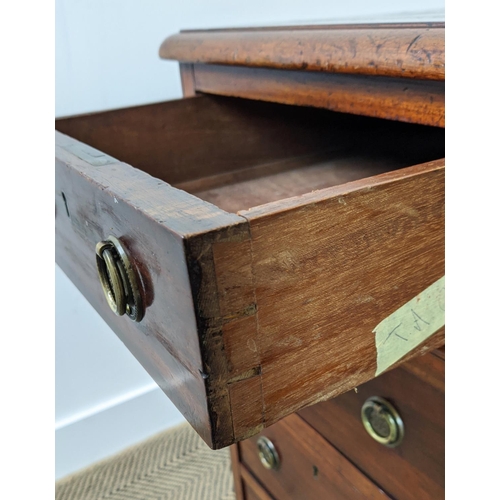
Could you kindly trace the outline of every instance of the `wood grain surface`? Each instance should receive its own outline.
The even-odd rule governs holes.
[[[197,91],[206,93],[282,103],[290,105],[309,106],[329,109],[335,111],[442,127],[444,127],[445,113],[444,97],[445,93],[444,82],[438,81],[385,77],[375,77],[360,75],[330,74],[302,71],[287,71],[276,69],[271,69],[195,64],[194,69],[195,86]]]
[[[312,406],[301,411],[299,415],[361,470],[393,498],[404,500],[436,500],[444,498],[445,478],[445,432],[444,361],[430,353],[424,356],[416,358],[398,368],[357,387],[356,391],[351,391],[329,401]],[[374,441],[364,429],[360,418],[361,408],[365,400],[372,396],[380,396],[390,401],[397,409],[404,423],[405,433],[402,443],[397,448],[388,448]]]
[[[425,127],[388,121],[358,117],[357,125],[353,130],[349,121],[345,122],[345,131],[349,131],[349,140],[336,134],[332,136],[331,143],[336,146],[332,151],[316,155],[310,155],[243,170],[239,170],[179,185],[191,193],[229,212],[236,212],[335,186],[442,157],[444,153],[444,130],[433,127]]]
[[[181,32],[166,39],[160,47],[160,57],[185,62],[219,64],[289,70],[311,71],[440,80],[444,80],[444,27],[373,27],[369,28],[344,25],[335,27],[296,28],[292,27],[288,29],[218,30]]]
[[[346,154],[330,155],[331,159],[317,162],[297,168],[275,173],[270,172],[266,175],[252,179],[238,181],[210,189],[191,191],[200,198],[216,205],[226,211],[236,213],[247,209],[288,198],[302,195],[311,192],[379,174],[405,165],[389,159],[377,159],[362,155],[357,156]]]
[[[277,104],[214,96],[201,96],[191,98],[71,117],[56,120],[56,129],[61,132],[134,166],[156,177],[174,185],[257,166],[297,159],[304,156],[342,149],[357,142],[355,131],[374,127],[358,117],[334,113],[324,110],[294,107]]]
[[[303,407],[338,395],[374,377],[377,359],[373,330],[378,323],[444,274],[444,161],[437,161],[400,170],[240,212],[249,221],[252,241],[254,283],[258,307],[259,351],[261,356],[265,427]],[[436,348],[443,344],[443,332],[439,331],[421,345],[420,349]]]

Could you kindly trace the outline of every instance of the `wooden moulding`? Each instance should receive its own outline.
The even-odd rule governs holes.
[[[160,47],[160,57],[185,62],[218,64],[279,69],[411,78],[444,81],[445,53],[443,24],[431,25],[387,25],[294,27],[277,29],[265,29],[187,31],[168,37]]]
[[[232,214],[57,131],[56,136],[56,261],[189,421],[211,448],[221,448],[246,438],[303,407],[343,393],[375,377],[377,357],[373,329],[379,322],[444,275],[444,161],[436,161],[396,170]],[[95,244],[111,235],[119,237],[139,272],[146,313],[140,324],[113,314],[105,301],[95,267]],[[243,166],[256,149],[251,126],[244,133],[231,135],[241,146],[237,166]],[[441,329],[400,361],[441,346],[445,336]],[[96,123],[83,117],[82,126],[70,120],[57,125],[91,138]],[[196,98],[182,105],[173,103],[172,111],[183,105],[185,110],[215,109],[209,98]],[[298,146],[301,153],[321,150],[323,143],[312,136]],[[115,130],[131,125],[126,116],[112,112]],[[125,148],[148,164],[154,162],[130,145]],[[276,150],[263,148],[260,154],[264,160],[276,154]],[[171,171],[181,182],[181,163]],[[228,120],[227,108],[221,106],[222,123]],[[199,145],[200,134],[194,132],[191,138]],[[97,134],[97,141],[107,141],[106,134]],[[268,117],[265,122],[272,129],[276,124]],[[213,143],[204,144],[210,152]],[[235,114],[241,118],[241,107]]]

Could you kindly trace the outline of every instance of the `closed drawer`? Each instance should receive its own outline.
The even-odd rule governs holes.
[[[236,496],[238,500],[241,498],[245,500],[272,500],[272,498],[264,488],[245,467],[240,465],[239,467],[241,475],[236,478],[235,477],[235,481],[239,481],[241,485],[241,491],[237,491]]]
[[[385,493],[369,480],[320,435],[296,415],[291,415],[277,424],[267,429],[258,437],[254,437],[240,444],[242,462],[269,492],[273,498],[280,499],[355,499],[388,499]],[[260,461],[258,443],[262,437],[268,439],[279,458],[277,469],[269,469]]]
[[[56,135],[56,261],[209,445],[216,449],[247,438],[300,408],[342,393],[373,378],[377,370],[377,351],[373,329],[385,318],[444,275],[444,190],[443,129],[304,108],[226,98],[206,96],[57,120]],[[443,344],[442,327],[416,345],[399,351],[392,364]],[[116,316],[108,305],[98,276],[97,261],[104,281],[109,284],[108,297],[113,304],[114,293],[128,302]],[[134,321],[136,303],[143,309]]]
[[[414,359],[398,368],[383,375],[337,398],[302,410],[300,415],[368,476],[394,498],[407,500],[412,499],[444,499],[444,360],[433,354],[428,354],[423,357]],[[404,435],[400,444],[392,449],[375,441],[364,429],[361,418],[361,410],[364,402],[371,396],[379,396],[391,402],[400,415],[404,426]]]
[[[267,495],[263,489],[255,489],[253,484],[250,484],[246,482],[243,482],[243,493],[245,500],[269,500],[272,498]]]

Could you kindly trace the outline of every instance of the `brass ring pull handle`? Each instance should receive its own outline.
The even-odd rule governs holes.
[[[400,444],[404,435],[404,427],[403,422],[398,412],[392,404],[386,400],[378,396],[374,396],[367,399],[363,405],[361,411],[361,417],[364,428],[373,439],[382,444],[389,447],[394,447]]]
[[[265,436],[261,436],[257,441],[257,446],[259,459],[262,465],[267,469],[278,470],[280,466],[280,458],[278,453],[272,441]]]
[[[97,258],[96,259],[99,276],[100,281],[108,304],[114,313],[120,316],[125,313],[125,297],[121,278],[112,251],[112,246],[110,242],[99,242],[96,247]]]
[[[96,260],[99,277],[107,302],[111,309],[116,315],[121,316],[125,314],[133,320],[137,322],[141,321],[144,315],[143,303],[138,286],[136,273],[123,246],[117,238],[109,236],[107,240],[99,242],[96,246]]]

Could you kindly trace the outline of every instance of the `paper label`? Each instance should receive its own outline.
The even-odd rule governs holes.
[[[380,374],[445,325],[445,278],[444,276],[394,312],[380,323],[374,329],[377,353],[377,368],[376,375]]]

